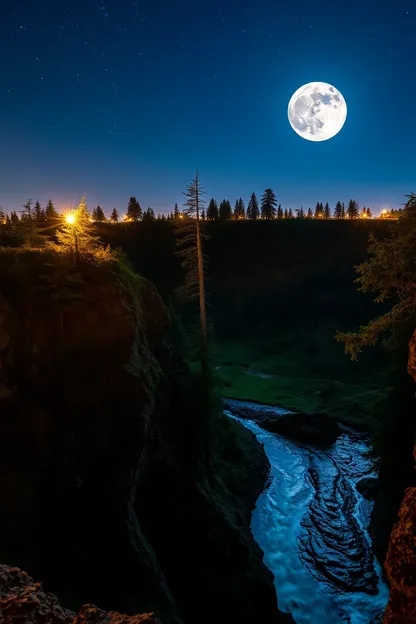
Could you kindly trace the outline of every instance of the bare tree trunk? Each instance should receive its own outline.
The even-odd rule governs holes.
[[[198,265],[199,287],[200,318],[201,330],[201,356],[202,372],[205,379],[208,372],[208,351],[207,346],[208,342],[207,331],[206,306],[205,301],[205,290],[204,279],[203,260],[200,227],[199,202],[199,191],[198,176],[196,179],[196,217],[197,253]]]

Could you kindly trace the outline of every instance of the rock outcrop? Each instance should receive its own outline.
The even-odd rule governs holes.
[[[414,624],[416,620],[416,487],[411,487],[406,490],[399,512],[399,518],[394,526],[391,534],[387,556],[384,566],[390,587],[390,599],[384,617],[383,624]],[[416,383],[416,329],[409,343],[408,373]],[[416,461],[416,444],[413,453]]]
[[[13,568],[0,564],[0,623],[5,624],[149,624],[162,624],[153,614],[145,614],[129,616],[115,612],[106,612],[91,604],[83,605],[77,614],[61,606],[57,597],[50,593],[45,592],[41,583],[35,581],[25,572],[17,568]]]
[[[201,423],[207,415],[203,394],[175,348],[168,313],[154,287],[122,266],[61,266],[56,258],[30,252],[0,252],[0,501],[0,561],[23,569],[42,582],[46,592],[53,592],[70,611],[78,612],[81,605],[93,603],[108,611],[135,613],[155,612],[164,624],[194,624],[265,621],[272,624],[291,621],[278,611],[272,573],[262,564],[262,553],[250,533],[250,512],[267,478],[267,457],[247,431],[244,454],[240,453],[235,439],[219,420],[213,444],[214,476],[206,473]]]

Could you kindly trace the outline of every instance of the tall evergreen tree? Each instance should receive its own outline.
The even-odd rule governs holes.
[[[245,217],[245,208],[243,199],[240,196],[240,198],[236,200],[234,211],[234,218],[237,219],[244,219]]]
[[[302,219],[306,218],[305,217],[304,211],[302,205],[301,207],[298,211],[297,209],[297,216],[296,218]]]
[[[173,218],[175,219],[179,219],[180,217],[180,213],[177,202],[175,204],[173,214]]]
[[[311,208],[309,206],[306,218],[311,219],[313,218],[313,213]]]
[[[340,201],[337,201],[334,211],[334,218],[337,219],[341,219],[342,217],[342,205]]]
[[[281,204],[279,204],[277,211],[277,218],[279,219],[283,219],[283,210],[281,206]]]
[[[261,199],[261,216],[263,219],[270,220],[275,218],[276,214],[277,201],[276,196],[272,189],[268,188],[264,192]]]
[[[39,201],[36,201],[35,205],[34,206],[34,216],[37,222],[40,223],[44,221],[45,221],[45,211],[43,210]]]
[[[142,209],[139,203],[136,198],[137,197],[132,196],[129,201],[127,209],[127,219],[131,221],[135,221],[136,222],[142,219],[143,215]]]
[[[289,208],[288,217],[289,219],[293,219],[294,217],[292,208]]]
[[[255,193],[253,192],[250,198],[247,209],[247,218],[252,220],[256,220],[260,217],[260,213],[258,201]]]
[[[219,216],[218,208],[216,200],[212,197],[209,203],[206,215],[207,220],[216,220],[220,217]]]
[[[219,209],[219,218],[224,220],[228,220],[232,218],[232,208],[230,203],[228,200],[224,199],[220,204]]]
[[[23,206],[21,222],[23,240],[23,244],[29,247],[38,247],[44,244],[44,238],[40,234],[37,226],[37,222],[35,216],[35,212],[32,206],[32,201],[30,198]]]
[[[51,243],[50,246],[58,252],[73,255],[74,263],[77,264],[83,260],[91,260],[99,256],[103,252],[104,247],[98,237],[92,234],[92,225],[90,216],[84,196],[74,213],[70,213],[71,219],[67,215],[63,225],[56,233],[57,244]]]
[[[111,213],[110,217],[110,221],[115,224],[116,223],[118,223],[119,219],[119,215],[117,209],[114,207]]]
[[[201,220],[204,221],[206,220],[206,215],[205,210],[206,209],[202,208],[201,213]]]
[[[323,214],[323,204],[319,202],[316,203],[315,209],[314,218],[322,218]]]
[[[155,220],[155,215],[153,209],[150,207],[148,207],[143,213],[142,219],[144,220],[142,221],[151,221]]]
[[[101,207],[99,205],[93,210],[92,217],[93,221],[99,222],[103,222],[106,221],[106,218],[104,213]]]
[[[345,219],[346,215],[345,207],[344,202],[342,202],[341,209],[341,219]]]
[[[352,220],[353,219],[359,218],[359,208],[358,204],[355,200],[351,199],[348,204],[347,213],[348,219]]]
[[[328,201],[326,203],[324,208],[323,215],[325,220],[329,220],[331,216],[331,212]]]
[[[370,208],[368,206],[367,209],[367,216],[368,218],[372,218],[372,213]]]
[[[59,215],[55,208],[53,201],[49,199],[46,206],[45,212],[46,216],[46,219],[50,221],[57,220],[59,217]]]
[[[13,225],[17,225],[20,221],[19,217],[16,211],[12,211],[10,214],[10,220],[12,224]]]
[[[289,210],[285,209],[284,214],[284,218],[287,219],[288,217],[288,211]]]

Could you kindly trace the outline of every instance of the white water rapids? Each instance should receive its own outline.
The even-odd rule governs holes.
[[[366,455],[369,445],[365,437],[347,428],[342,428],[342,434],[331,448],[325,450],[313,448],[264,430],[255,421],[238,418],[238,402],[234,402],[237,408],[225,412],[253,432],[264,448],[271,465],[270,483],[258,499],[252,518],[251,530],[255,539],[264,552],[264,562],[273,573],[280,611],[291,613],[297,624],[369,624],[378,620],[388,601],[388,588],[381,576],[381,569],[372,552],[368,528],[372,503],[362,497],[355,486],[362,477],[374,475],[371,462]]]

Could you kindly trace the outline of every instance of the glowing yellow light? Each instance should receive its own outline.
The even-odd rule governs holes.
[[[183,215],[181,213],[179,216],[180,219],[183,219]]]
[[[388,211],[385,209],[384,208],[381,212],[381,214],[387,214]]]
[[[70,213],[66,215],[65,218],[66,223],[70,224],[74,224],[76,219],[74,213]]]

